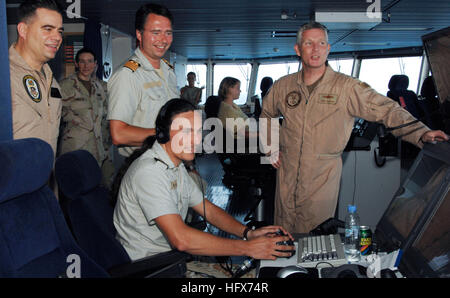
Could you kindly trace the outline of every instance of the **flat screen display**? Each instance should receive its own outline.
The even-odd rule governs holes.
[[[428,59],[437,91],[441,103],[445,101],[450,101],[450,27],[422,36],[422,39]]]

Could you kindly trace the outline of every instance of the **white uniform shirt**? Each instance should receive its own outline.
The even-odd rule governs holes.
[[[116,237],[123,246],[132,260],[139,259],[172,249],[164,235],[156,224],[154,219],[160,216],[168,214],[179,214],[183,220],[186,218],[188,207],[192,207],[202,203],[203,195],[188,174],[183,163],[176,167],[160,144],[155,142],[152,148],[148,150],[131,164],[121,183],[118,199],[114,212],[114,224],[117,231]]]
[[[129,59],[138,63],[139,67],[134,71],[127,67],[121,67],[112,77],[108,83],[108,120],[119,120],[131,125],[146,128],[154,128],[157,115],[161,107],[169,100],[173,98],[179,98],[179,91],[176,85],[176,77],[172,68],[166,62],[161,61],[160,71],[155,69],[138,47],[133,55]],[[119,149],[120,155],[129,156],[136,147],[123,147]]]

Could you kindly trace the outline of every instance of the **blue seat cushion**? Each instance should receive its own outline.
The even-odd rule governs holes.
[[[49,144],[39,139],[32,138],[27,139],[13,140],[0,142],[0,163],[1,167],[0,178],[0,202],[37,190],[48,181],[53,165],[53,152]]]
[[[6,244],[8,251],[1,254],[8,254],[11,263],[10,267],[18,270],[26,264],[31,262],[35,259],[40,257],[53,251],[60,246],[58,235],[48,203],[45,196],[51,195],[48,187],[44,186],[42,189],[31,194],[25,194],[15,199],[1,204],[0,213],[0,241]]]
[[[59,186],[62,192],[67,196],[72,199],[90,191],[96,187],[101,183],[102,174],[97,162],[93,156],[87,150],[79,150],[71,152],[62,155],[58,158],[55,167],[55,175]]]

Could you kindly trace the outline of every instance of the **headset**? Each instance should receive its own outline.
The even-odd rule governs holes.
[[[166,127],[156,126],[156,139],[160,144],[164,144],[170,141],[170,127]]]
[[[195,110],[195,107],[189,102],[183,99],[177,99],[172,99],[162,106],[159,112],[155,122],[155,136],[158,143],[163,144],[169,142],[170,138],[170,129],[172,122],[172,117],[179,113],[183,112],[183,110]],[[180,105],[184,105],[184,108],[179,109],[178,112],[174,113],[174,106],[180,107]]]

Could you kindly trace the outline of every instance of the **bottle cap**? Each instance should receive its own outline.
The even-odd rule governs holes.
[[[348,205],[348,211],[349,213],[353,213],[356,212],[356,206],[354,205]]]

